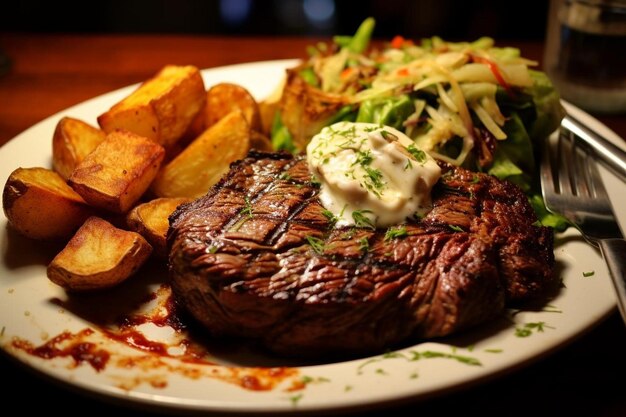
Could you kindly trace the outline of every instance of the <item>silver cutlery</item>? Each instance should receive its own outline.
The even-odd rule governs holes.
[[[540,170],[541,185],[545,203],[548,210],[562,215],[578,228],[587,242],[599,248],[608,268],[617,294],[619,311],[626,323],[626,242],[614,215],[609,198],[596,165],[594,151],[570,129],[561,129],[556,141],[546,140]]]
[[[619,177],[622,181],[626,182],[626,152],[595,131],[588,127],[572,115],[568,114],[561,120],[561,127],[571,132],[585,142],[588,146],[592,148],[601,161]]]

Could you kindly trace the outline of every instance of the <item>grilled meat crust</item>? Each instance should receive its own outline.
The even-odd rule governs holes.
[[[433,192],[433,209],[424,218],[408,221],[405,225],[407,236],[389,239],[385,229],[337,228],[326,215],[318,199],[319,186],[312,181],[305,158],[279,153],[253,152],[244,159],[233,164],[229,173],[202,198],[182,206],[172,214],[168,233],[170,278],[177,300],[215,336],[240,336],[258,339],[273,352],[293,356],[320,356],[330,354],[362,354],[376,352],[413,337],[439,337],[485,322],[501,314],[507,303],[527,301],[541,296],[554,286],[552,236],[550,229],[534,226],[535,215],[524,194],[514,185],[486,175],[449,167]]]

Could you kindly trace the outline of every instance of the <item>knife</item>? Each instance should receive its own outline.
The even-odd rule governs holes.
[[[595,153],[601,162],[619,177],[622,181],[626,182],[626,152],[596,132],[592,130],[569,113],[561,120],[561,125],[565,130],[569,131],[580,138],[589,146],[594,149]]]

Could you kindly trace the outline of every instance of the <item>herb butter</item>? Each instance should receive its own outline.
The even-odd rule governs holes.
[[[340,122],[324,128],[313,138],[307,147],[307,160],[312,173],[321,184],[320,199],[324,207],[336,217],[338,226],[363,225],[363,218],[367,224],[377,227],[385,227],[403,222],[407,218],[424,215],[431,207],[431,189],[441,176],[441,170],[433,158],[415,146],[412,140],[401,132],[390,127],[367,123]]]

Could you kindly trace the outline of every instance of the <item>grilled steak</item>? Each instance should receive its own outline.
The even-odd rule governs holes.
[[[554,285],[553,270],[552,234],[549,229],[534,226],[535,215],[525,196],[516,186],[487,175],[449,167],[433,192],[434,209],[423,218],[408,222],[404,236],[386,239],[386,230],[334,226],[326,216],[317,196],[320,187],[312,181],[305,158],[288,155],[252,152],[247,158],[232,165],[229,173],[202,198],[182,206],[171,215],[168,236],[171,283],[178,301],[215,336],[225,335],[257,338],[271,351],[292,356],[315,356],[346,353],[355,354],[376,352],[412,337],[440,337],[499,316],[507,303],[529,300],[541,295]]]

